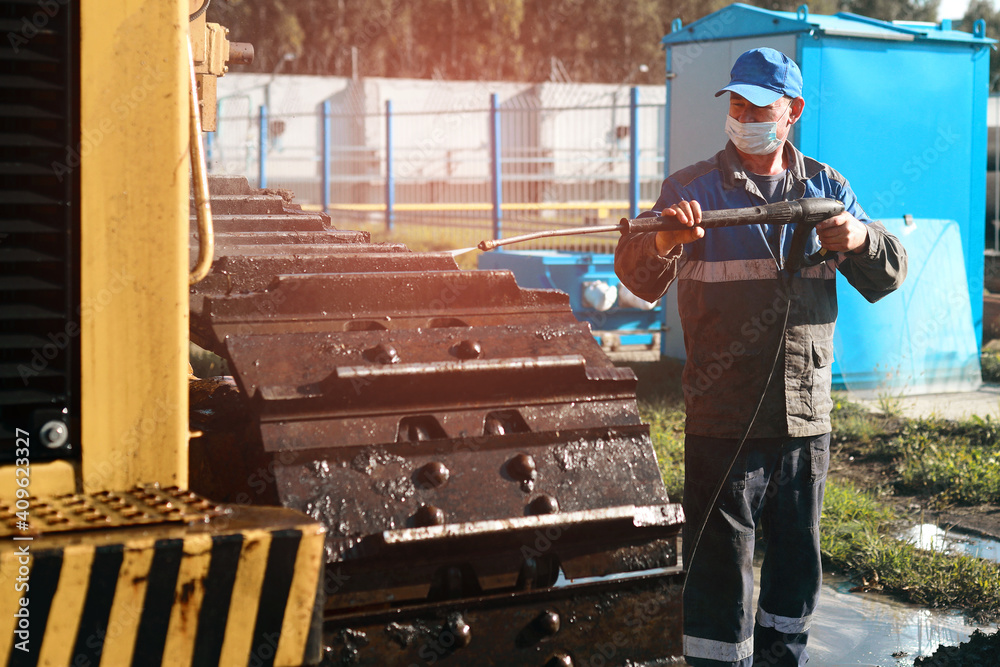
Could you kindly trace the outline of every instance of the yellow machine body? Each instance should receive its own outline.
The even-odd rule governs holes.
[[[187,2],[149,0],[95,5],[81,3],[81,134],[93,146],[81,159],[81,471],[82,490],[123,489],[138,483],[157,481],[165,485],[187,486],[188,405],[186,376],[188,325],[187,281],[188,261],[188,111]]]
[[[251,664],[300,665],[319,660],[317,590],[323,565],[323,527],[301,514],[281,508],[225,508],[188,493],[189,412],[188,408],[190,120],[192,52],[203,92],[211,97],[229,51],[224,28],[189,19],[202,0],[132,0],[96,3],[77,0],[69,5],[79,29],[78,144],[66,146],[66,160],[52,163],[57,177],[79,177],[77,237],[79,250],[77,313],[53,339],[79,340],[79,419],[73,454],[56,461],[31,461],[29,425],[16,429],[16,462],[0,467],[0,657],[5,665],[23,651],[37,665],[128,665]],[[38,126],[24,124],[29,137]]]

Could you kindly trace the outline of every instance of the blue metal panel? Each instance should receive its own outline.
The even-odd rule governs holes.
[[[978,340],[981,344],[983,333],[983,285],[985,266],[985,238],[982,232],[986,217],[986,169],[976,167],[987,164],[987,107],[989,99],[989,47],[980,47],[972,54],[974,65],[971,107],[971,125],[972,131],[971,162],[973,166],[969,197],[970,209],[970,229],[966,239],[966,268],[969,279],[970,291],[973,298],[972,310]]]
[[[812,15],[805,8],[795,12],[774,11],[739,3],[735,3],[685,26],[674,22],[671,33],[660,40],[665,46],[690,42],[702,42],[787,33],[803,33],[887,41],[929,41],[988,44],[995,42],[980,35],[950,30],[950,23],[939,25],[922,23],[888,22],[845,12],[834,15]]]
[[[620,282],[614,272],[614,256],[609,254],[577,253],[541,250],[537,251],[510,251],[502,253],[491,252],[478,255],[478,269],[506,269],[512,272],[520,286],[530,288],[558,289],[568,294],[573,313],[579,320],[590,323],[595,332],[630,332],[631,338],[620,334],[619,343],[623,345],[638,344],[651,344],[654,333],[659,332],[662,325],[663,302],[650,310],[622,307],[617,303],[608,310],[599,311],[584,304],[582,297],[584,283],[591,281],[602,281],[617,289]]]
[[[868,304],[842,277],[838,277],[838,297],[842,308],[835,334],[835,384],[839,387],[894,396],[902,394],[975,390],[980,383],[979,334],[975,331],[963,260],[963,242],[958,225],[952,220],[915,219],[909,224],[898,218],[884,220],[889,230],[905,243],[914,268],[901,288],[875,304]]]
[[[981,335],[982,309],[983,226],[985,218],[985,113],[987,81],[975,73],[975,53],[981,48],[929,42],[879,42],[826,36],[803,49],[805,89],[817,92],[813,112],[802,118],[798,144],[803,152],[831,165],[849,179],[865,211],[874,219],[908,216],[957,220],[966,244],[965,259],[977,330]]]
[[[765,10],[745,4],[736,3],[695,21],[687,26],[673,24],[673,31],[660,41],[665,45],[670,45],[688,42],[698,42],[782,33],[808,32],[816,26],[806,21],[800,20],[795,14]]]

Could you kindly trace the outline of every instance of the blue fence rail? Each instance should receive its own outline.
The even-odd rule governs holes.
[[[434,235],[475,240],[488,236],[499,238],[551,227],[605,224],[625,215],[632,217],[656,199],[663,176],[663,103],[641,103],[639,88],[628,89],[627,103],[617,96],[562,106],[501,102],[496,93],[490,94],[488,107],[421,111],[397,111],[391,99],[384,101],[384,110],[366,113],[323,101],[318,110],[304,113],[276,113],[264,104],[237,110],[219,106],[219,132],[209,138],[211,168],[217,172],[250,174],[255,167],[257,186],[291,189],[306,208],[323,209],[339,225],[364,223],[391,231],[402,225],[431,229]],[[611,235],[538,242],[534,247],[605,250],[615,241]]]

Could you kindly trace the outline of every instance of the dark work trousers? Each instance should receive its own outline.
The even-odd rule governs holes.
[[[692,541],[717,484],[735,454],[738,440],[687,435],[685,441],[686,473],[683,502],[686,518],[683,547],[687,581],[684,597],[684,652],[688,663],[694,667],[804,666],[808,658],[805,650],[811,618],[817,604],[822,577],[819,524],[829,460],[829,433],[820,436],[747,440],[711,512],[696,553],[691,557]],[[753,610],[753,562],[756,527],[761,525],[766,546],[761,572],[760,593],[756,615]]]

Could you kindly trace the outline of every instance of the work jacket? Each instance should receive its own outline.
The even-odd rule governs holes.
[[[707,229],[704,238],[674,248],[665,258],[656,254],[655,231],[622,236],[615,253],[615,273],[634,294],[648,301],[656,301],[676,279],[678,305],[687,356],[682,378],[686,407],[686,433],[723,438],[739,438],[750,423],[774,364],[774,372],[749,437],[809,436],[830,432],[831,372],[834,327],[837,315],[836,270],[871,303],[897,289],[906,275],[906,253],[898,240],[864,213],[846,179],[830,167],[805,156],[786,141],[784,149],[788,167],[784,191],[786,201],[816,196],[840,200],[857,219],[868,225],[868,249],[862,253],[833,253],[791,275],[785,268],[794,230],[789,226],[773,231],[780,239],[780,252],[768,244],[765,225]],[[747,176],[734,145],[730,141],[722,152],[667,177],[649,217],[682,200],[697,200],[704,211],[764,205],[765,201],[756,185]],[[817,234],[813,229],[804,249],[806,257],[821,250]]]

